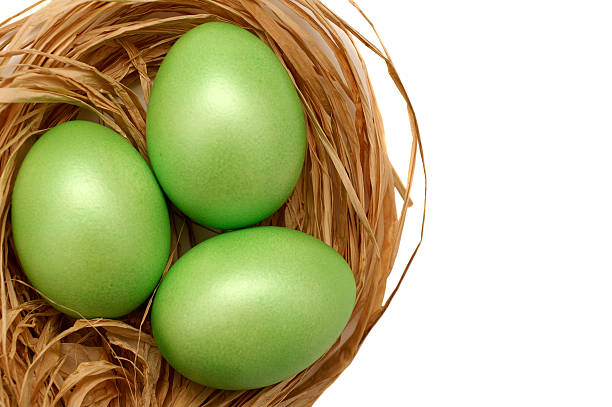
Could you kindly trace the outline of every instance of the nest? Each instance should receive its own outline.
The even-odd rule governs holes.
[[[407,95],[384,48],[378,48],[317,0],[125,0],[119,1],[53,0],[29,16],[15,18],[0,24],[0,225],[1,299],[0,370],[2,374],[0,404],[28,406],[310,406],[350,363],[367,334],[385,310],[399,285],[384,303],[385,286],[396,256],[407,210],[415,163],[421,150],[417,124]],[[357,302],[349,324],[329,351],[307,369],[283,382],[260,389],[245,391],[222,391],[198,385],[181,376],[163,360],[152,337],[148,317],[150,302],[120,320],[75,320],[51,308],[29,284],[19,265],[12,240],[10,217],[11,189],[20,163],[31,144],[50,127],[85,114],[121,134],[147,159],[145,128],[146,108],[153,78],[169,47],[187,30],[209,21],[227,21],[247,29],[267,43],[283,62],[297,86],[307,119],[307,150],[302,177],[287,203],[263,224],[281,225],[310,233],[335,248],[350,264],[357,282]],[[412,150],[405,153],[411,169],[405,186],[393,169],[386,152],[382,121],[364,63],[356,49],[359,41],[387,62],[389,73],[406,102],[413,137]],[[200,241],[207,233],[170,205],[173,249],[166,270],[176,261],[180,254]],[[396,190],[403,201],[396,202]]]

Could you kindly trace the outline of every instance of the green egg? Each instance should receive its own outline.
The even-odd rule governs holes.
[[[255,227],[218,235],[192,248],[174,264],[160,285],[153,302],[151,318],[154,337],[165,359],[183,375],[201,384],[219,389],[240,390],[262,387],[287,379],[310,365],[326,352],[337,339],[347,323],[353,310],[356,293],[355,281],[349,266],[339,254],[323,242],[302,232],[280,227]]]
[[[250,225],[262,220],[278,210],[293,191],[300,175],[305,155],[306,134],[303,110],[296,90],[286,70],[271,49],[253,34],[235,25],[212,21],[199,26],[187,32],[172,46],[161,65],[153,85],[147,115],[147,142],[150,159],[157,178],[168,197],[179,209],[198,223],[220,229],[234,229]]]
[[[12,198],[12,231],[18,258],[31,284],[45,296],[54,307],[74,317],[118,317],[133,310],[149,297],[161,277],[169,255],[170,243],[169,216],[163,194],[146,162],[127,140],[108,128],[92,122],[70,121],[59,125],[48,131],[34,144],[24,159],[15,182]]]

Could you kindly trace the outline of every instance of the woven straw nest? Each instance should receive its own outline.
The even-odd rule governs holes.
[[[0,24],[0,223],[1,300],[0,369],[2,376],[0,405],[45,406],[310,406],[353,359],[364,338],[388,306],[383,301],[386,284],[399,244],[421,140],[409,99],[384,48],[380,50],[317,0],[128,0],[120,1],[52,0],[33,14]],[[310,233],[333,247],[349,262],[357,281],[357,302],[350,321],[339,339],[327,353],[303,372],[274,386],[248,391],[222,391],[204,387],[183,378],[163,360],[152,337],[148,317],[150,302],[121,320],[76,320],[54,310],[30,285],[20,269],[12,241],[10,218],[11,189],[18,167],[29,147],[47,129],[83,114],[119,132],[147,159],[145,129],[146,107],[154,75],[172,43],[193,26],[215,20],[232,22],[256,34],[271,47],[285,65],[298,88],[307,118],[307,153],[301,179],[287,203],[263,224],[283,225]],[[360,41],[387,63],[389,73],[406,102],[413,137],[412,150],[405,153],[410,162],[407,182],[403,183],[393,169],[385,150],[382,121],[365,66],[354,44]],[[173,238],[170,266],[183,252],[203,238],[202,229],[171,206]],[[395,191],[402,197],[399,217]]]

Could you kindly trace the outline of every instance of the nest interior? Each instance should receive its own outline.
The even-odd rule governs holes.
[[[396,291],[383,303],[386,283],[397,252],[407,210],[415,163],[421,150],[417,124],[408,97],[384,47],[380,50],[318,0],[129,0],[125,1],[51,0],[29,16],[15,18],[0,24],[0,255],[1,273],[0,370],[2,374],[0,404],[31,406],[310,406],[350,363],[369,331],[382,315]],[[297,86],[307,120],[307,151],[302,176],[285,206],[261,224],[281,225],[307,232],[335,248],[349,263],[357,281],[357,301],[350,321],[332,348],[307,369],[283,382],[260,389],[245,391],[221,391],[199,385],[181,376],[164,361],[152,338],[148,318],[150,302],[122,319],[75,320],[54,310],[29,284],[18,263],[11,236],[10,209],[11,189],[22,158],[35,140],[49,128],[85,114],[126,137],[147,161],[145,128],[146,108],[154,75],[171,45],[187,30],[209,21],[227,21],[249,30],[266,42],[283,62]],[[412,150],[405,153],[411,167],[405,185],[393,169],[386,152],[382,119],[356,42],[362,43],[386,62],[391,78],[404,98],[411,124]],[[170,205],[173,249],[166,270],[186,251],[209,234]],[[402,198],[399,214],[396,205],[396,190]]]

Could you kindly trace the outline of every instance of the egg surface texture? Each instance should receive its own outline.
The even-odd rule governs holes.
[[[74,317],[118,317],[135,309],[151,294],[162,274],[169,255],[170,241],[170,229],[168,212],[163,194],[146,162],[127,140],[108,128],[92,122],[70,121],[59,125],[46,132],[32,147],[25,157],[15,182],[12,200],[12,222],[14,242],[20,262],[31,284],[44,295],[54,307]]]
[[[282,206],[295,187],[302,169],[306,144],[304,115],[297,92],[287,72],[277,57],[267,45],[250,32],[229,23],[211,22],[199,26],[187,32],[172,46],[161,65],[152,87],[146,123],[148,151],[155,174],[170,200],[183,212],[198,223],[220,229],[235,229],[253,224],[269,216]]]
[[[299,231],[278,227],[255,227],[218,235],[192,248],[174,264],[160,285],[153,302],[151,318],[154,337],[165,359],[183,375],[201,384],[219,389],[240,390],[262,387],[288,378],[306,368],[326,352],[337,339],[350,318],[355,300],[356,290],[354,277],[348,265],[338,253],[320,240]]]

